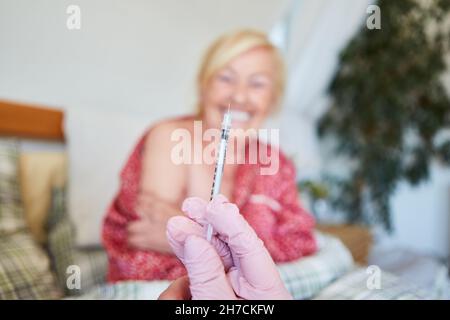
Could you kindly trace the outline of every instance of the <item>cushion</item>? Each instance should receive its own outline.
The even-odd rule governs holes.
[[[67,168],[67,163],[66,154],[62,152],[29,152],[20,154],[19,162],[20,182],[26,222],[33,236],[39,243],[44,244],[47,240],[46,228],[47,216],[49,211],[52,188],[61,187],[66,184]]]
[[[75,248],[75,228],[66,210],[66,193],[65,188],[56,188],[52,191],[51,204],[47,228],[48,230],[48,250],[52,263],[53,269],[56,273],[59,286],[64,292],[66,296],[75,296],[86,292],[94,286],[104,283],[106,279],[107,263],[107,259],[106,252],[101,248],[92,247],[90,248]],[[67,273],[68,267],[72,265],[79,266],[81,273],[81,280],[80,289],[71,289],[65,284],[70,273]]]
[[[366,265],[368,262],[368,258],[372,244],[372,235],[369,227],[360,225],[350,224],[319,224],[315,227],[319,230],[324,233],[332,234],[341,240],[345,246],[349,249],[356,263],[363,265]]]
[[[65,129],[69,159],[69,178],[68,185],[69,201],[68,206],[69,214],[76,228],[76,246],[92,246],[101,244],[101,230],[103,218],[109,205],[118,190],[120,172],[135,144],[151,122],[148,117],[132,116],[126,113],[93,111],[87,109],[77,108],[68,112],[66,118]]]
[[[1,139],[0,142],[0,235],[12,234],[13,233],[25,229],[26,225],[23,215],[23,210],[21,202],[20,187],[18,177],[18,145],[17,141],[10,139]]]

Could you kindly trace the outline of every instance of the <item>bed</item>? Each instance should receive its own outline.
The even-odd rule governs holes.
[[[67,160],[65,145],[67,138],[64,129],[65,114],[62,109],[0,100],[0,179],[0,230],[0,299],[155,299],[168,285],[169,281],[130,281],[113,284],[105,284],[107,255],[101,246],[78,245],[75,240],[77,228],[67,211]],[[341,229],[337,237],[334,228],[320,227],[315,233],[320,247],[316,254],[296,261],[278,265],[281,276],[287,287],[296,299],[424,299],[433,298],[430,294],[410,285],[404,284],[391,274],[382,273],[381,287],[373,288],[368,285],[370,270],[364,264],[365,258],[361,256],[361,248],[355,249],[348,240],[352,227]],[[50,151],[42,150],[30,152],[21,148],[23,141],[45,141],[45,147],[56,143],[59,147]],[[367,251],[367,239],[358,243],[366,243],[363,251]],[[81,269],[81,276],[77,278],[77,272]]]

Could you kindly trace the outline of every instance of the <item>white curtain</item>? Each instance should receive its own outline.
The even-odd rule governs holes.
[[[375,2],[368,0],[316,0],[312,1],[292,0],[287,7],[285,13],[275,25],[270,34],[272,41],[284,51],[288,68],[288,84],[282,111],[278,118],[271,124],[281,128],[281,146],[285,152],[295,160],[300,178],[313,178],[318,176],[323,164],[320,159],[318,141],[316,135],[316,122],[329,105],[326,89],[336,70],[340,52],[364,23],[367,16],[366,10],[369,4]]]

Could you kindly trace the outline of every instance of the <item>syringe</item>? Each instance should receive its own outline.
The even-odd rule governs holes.
[[[231,126],[231,122],[230,105],[227,111],[224,115],[222,123],[221,136],[218,155],[215,168],[213,181],[210,200],[212,200],[214,196],[220,193],[221,182],[222,178],[223,172],[226,156],[227,144],[229,136],[229,131]],[[206,234],[207,241],[210,242],[212,237],[213,229],[212,225],[208,223]]]

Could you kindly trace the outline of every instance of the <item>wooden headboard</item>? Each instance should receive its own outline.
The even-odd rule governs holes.
[[[58,141],[64,141],[63,122],[64,112],[60,110],[38,105],[32,105],[3,100],[0,100],[0,135],[7,136],[13,136],[32,139],[40,139]]]

